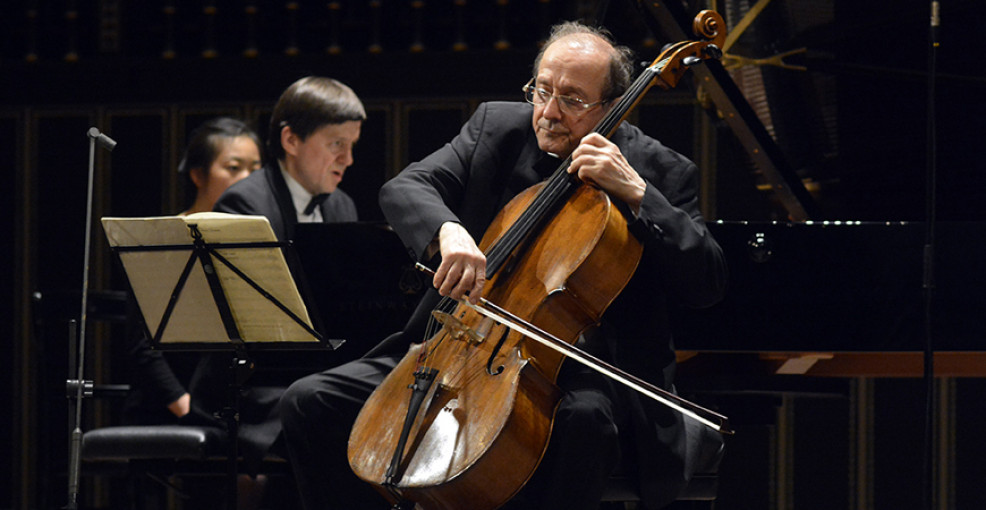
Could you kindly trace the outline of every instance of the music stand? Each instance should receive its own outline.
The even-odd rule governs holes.
[[[397,234],[384,222],[335,222],[331,223],[300,223],[296,225],[291,243],[299,264],[295,275],[308,286],[306,297],[309,311],[318,325],[318,320],[331,325],[334,337],[347,339],[346,352],[333,353],[333,359],[348,359],[360,356],[390,334],[402,330],[424,293],[430,286],[430,279],[414,267],[414,263]]]
[[[228,404],[221,412],[228,434],[228,483],[229,499],[235,507],[238,452],[237,440],[238,420],[237,414],[239,390],[253,372],[253,365],[249,358],[248,346],[281,349],[322,347],[334,350],[344,341],[327,340],[314,329],[282,251],[288,244],[276,240],[267,218],[216,213],[201,213],[182,217],[124,218],[101,218],[110,246],[119,256],[153,347],[189,350],[221,350],[234,352]]]

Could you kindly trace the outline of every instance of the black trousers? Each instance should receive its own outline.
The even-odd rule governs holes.
[[[285,443],[304,506],[309,510],[387,509],[389,505],[376,491],[353,474],[348,464],[347,447],[350,430],[363,403],[399,361],[399,356],[360,359],[301,379],[289,387],[281,398],[280,409]],[[558,381],[565,392],[556,415],[553,431],[545,457],[532,478],[515,498],[504,507],[512,510],[597,509],[607,480],[620,460],[619,431],[623,418],[618,411],[612,386],[605,378],[585,369],[568,366],[563,369]]]

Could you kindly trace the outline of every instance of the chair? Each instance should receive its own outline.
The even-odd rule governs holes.
[[[83,433],[81,458],[83,462],[83,472],[92,475],[124,476],[128,481],[128,498],[133,508],[137,508],[139,488],[145,479],[157,482],[180,497],[187,497],[183,490],[169,481],[170,477],[190,478],[195,477],[226,478],[227,488],[227,501],[236,501],[235,474],[246,472],[240,458],[235,464],[230,464],[227,454],[229,450],[229,436],[225,430],[217,427],[176,425],[106,426]],[[282,458],[272,455],[264,459],[259,471],[267,475],[289,475],[290,470],[287,462]]]
[[[230,493],[235,497],[235,477],[231,477],[233,471],[240,473],[245,471],[241,461],[229,462],[230,442],[226,430],[220,427],[176,425],[137,425],[133,426],[107,426],[84,431],[81,442],[81,476],[109,476],[126,478],[129,506],[137,508],[139,489],[144,480],[152,480],[183,496],[182,490],[168,481],[170,476],[227,478]],[[41,352],[68,351],[68,367],[57,367],[42,374],[43,394],[55,394],[57,386],[66,384],[60,373],[67,373],[70,380],[75,378],[74,362],[76,358],[75,345],[61,345],[70,320],[78,315],[79,292],[70,291],[34,292],[32,303],[38,348]],[[127,293],[120,291],[90,291],[87,314],[92,321],[121,325],[127,321]],[[67,435],[69,428],[60,430],[53,425],[67,418],[63,396],[56,414],[54,409],[45,411],[45,416],[57,414],[60,418],[41,420],[47,426],[41,433],[42,437]],[[119,398],[128,394],[129,385],[93,385],[85,389],[87,396]],[[260,471],[266,474],[285,474],[289,472],[287,462],[279,457],[272,457],[263,461]],[[43,446],[43,458],[54,457],[42,467],[50,475],[56,475],[65,459],[47,452],[51,450],[57,453],[58,449],[53,444]],[[49,494],[43,494],[41,499],[46,500]],[[45,487],[47,493],[55,487]]]

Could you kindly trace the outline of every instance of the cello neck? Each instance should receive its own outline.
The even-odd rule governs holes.
[[[539,229],[568,199],[574,191],[582,182],[567,171],[572,161],[570,155],[559,166],[546,181],[543,188],[502,237],[487,252],[487,276],[492,276],[500,269],[519,245],[525,240],[536,234]],[[656,75],[649,67],[640,75],[593,129],[593,132],[599,133],[609,138],[629,112],[652,85]]]
[[[721,57],[720,48],[725,39],[725,30],[719,30],[723,26],[722,17],[713,11],[702,11],[696,19],[694,25],[696,33],[705,36],[705,40],[680,42],[667,47],[654,62],[640,73],[623,95],[619,97],[593,131],[609,138],[614,134],[620,124],[635,107],[650,88],[656,84],[665,89],[674,88],[690,67],[706,59],[716,59]],[[487,250],[487,277],[496,274],[520,245],[538,231],[552,215],[556,213],[581,183],[578,178],[567,172],[572,160],[569,155],[559,166],[546,182],[544,187],[500,239]]]

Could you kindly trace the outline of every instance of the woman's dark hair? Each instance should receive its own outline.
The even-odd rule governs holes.
[[[334,79],[310,76],[297,80],[283,92],[274,108],[270,122],[268,145],[270,156],[279,160],[286,156],[281,143],[281,132],[285,126],[290,126],[293,133],[304,140],[315,131],[328,124],[339,124],[350,121],[362,121],[366,119],[365,109],[361,101],[349,87]]]
[[[208,121],[194,129],[191,134],[182,159],[178,166],[178,170],[180,174],[188,175],[192,168],[199,168],[208,169],[218,156],[222,149],[221,141],[232,139],[242,136],[250,137],[257,145],[259,151],[262,147],[258,135],[247,124],[240,120],[228,117],[219,117]]]

